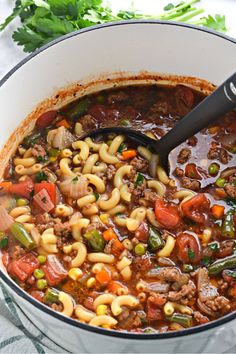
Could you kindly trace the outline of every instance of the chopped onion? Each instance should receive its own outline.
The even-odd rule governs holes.
[[[0,231],[4,231],[3,232],[9,229],[14,222],[14,219],[9,215],[4,207],[0,205]]]
[[[223,178],[227,178],[232,175],[235,174],[236,174],[236,166],[234,166],[232,167],[226,168],[225,170],[221,172],[220,177]]]
[[[0,196],[0,205],[5,208],[5,209],[9,211],[15,207],[16,206],[16,202],[15,198],[12,197],[8,195],[4,195]]]
[[[75,141],[75,137],[64,127],[63,126],[56,129],[52,130],[48,132],[47,139],[47,141],[52,147],[60,149],[60,150],[68,147]]]
[[[62,193],[63,194],[74,199],[77,199],[86,195],[89,193],[88,190],[88,179],[83,176],[77,176],[75,177],[71,177],[67,178],[62,182],[59,185],[59,187]]]

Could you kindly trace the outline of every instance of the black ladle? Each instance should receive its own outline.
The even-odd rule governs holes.
[[[82,137],[95,137],[100,135],[114,133],[119,134],[123,134],[140,145],[146,146],[155,154],[159,156],[162,166],[169,172],[168,154],[176,147],[182,143],[221,116],[228,112],[233,110],[236,106],[236,72],[216,89],[212,94],[208,96],[174,126],[167,134],[157,141],[137,131],[123,127],[116,127],[100,128],[90,132]]]

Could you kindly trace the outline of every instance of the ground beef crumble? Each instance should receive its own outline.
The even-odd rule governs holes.
[[[177,158],[177,162],[181,164],[183,164],[187,162],[191,155],[191,150],[187,148],[183,148],[179,153]]]

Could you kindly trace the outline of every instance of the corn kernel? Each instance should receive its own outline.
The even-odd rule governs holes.
[[[90,288],[94,286],[96,282],[96,279],[93,277],[92,277],[88,279],[86,284],[87,288]]]
[[[25,206],[29,204],[29,201],[28,200],[23,198],[19,198],[18,200],[17,198],[16,204],[18,207],[23,206]]]
[[[83,131],[83,128],[81,123],[77,122],[75,125],[75,134],[77,135],[81,135]]]
[[[66,245],[68,246],[63,246],[63,252],[66,254],[68,254],[72,252],[72,245]]]
[[[108,224],[109,224],[109,214],[105,213],[100,215],[100,220],[103,222],[101,223]]]
[[[83,273],[81,270],[82,269],[76,268],[71,268],[68,273],[68,274],[71,279],[75,281],[82,277]]]
[[[96,314],[99,315],[106,315],[107,313],[107,309],[109,308],[105,305],[102,304],[98,306],[96,310]]]
[[[212,234],[212,232],[210,228],[206,228],[206,230],[205,228],[201,237],[203,246],[206,246],[209,242],[211,238]]]

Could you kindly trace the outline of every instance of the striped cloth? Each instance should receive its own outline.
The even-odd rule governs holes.
[[[38,328],[34,326],[32,322],[24,315],[20,308],[12,299],[9,294],[6,290],[0,281],[0,325],[1,323],[0,332],[0,353],[15,353],[20,354],[33,353],[39,354],[62,353],[69,353],[58,346],[44,335]]]

